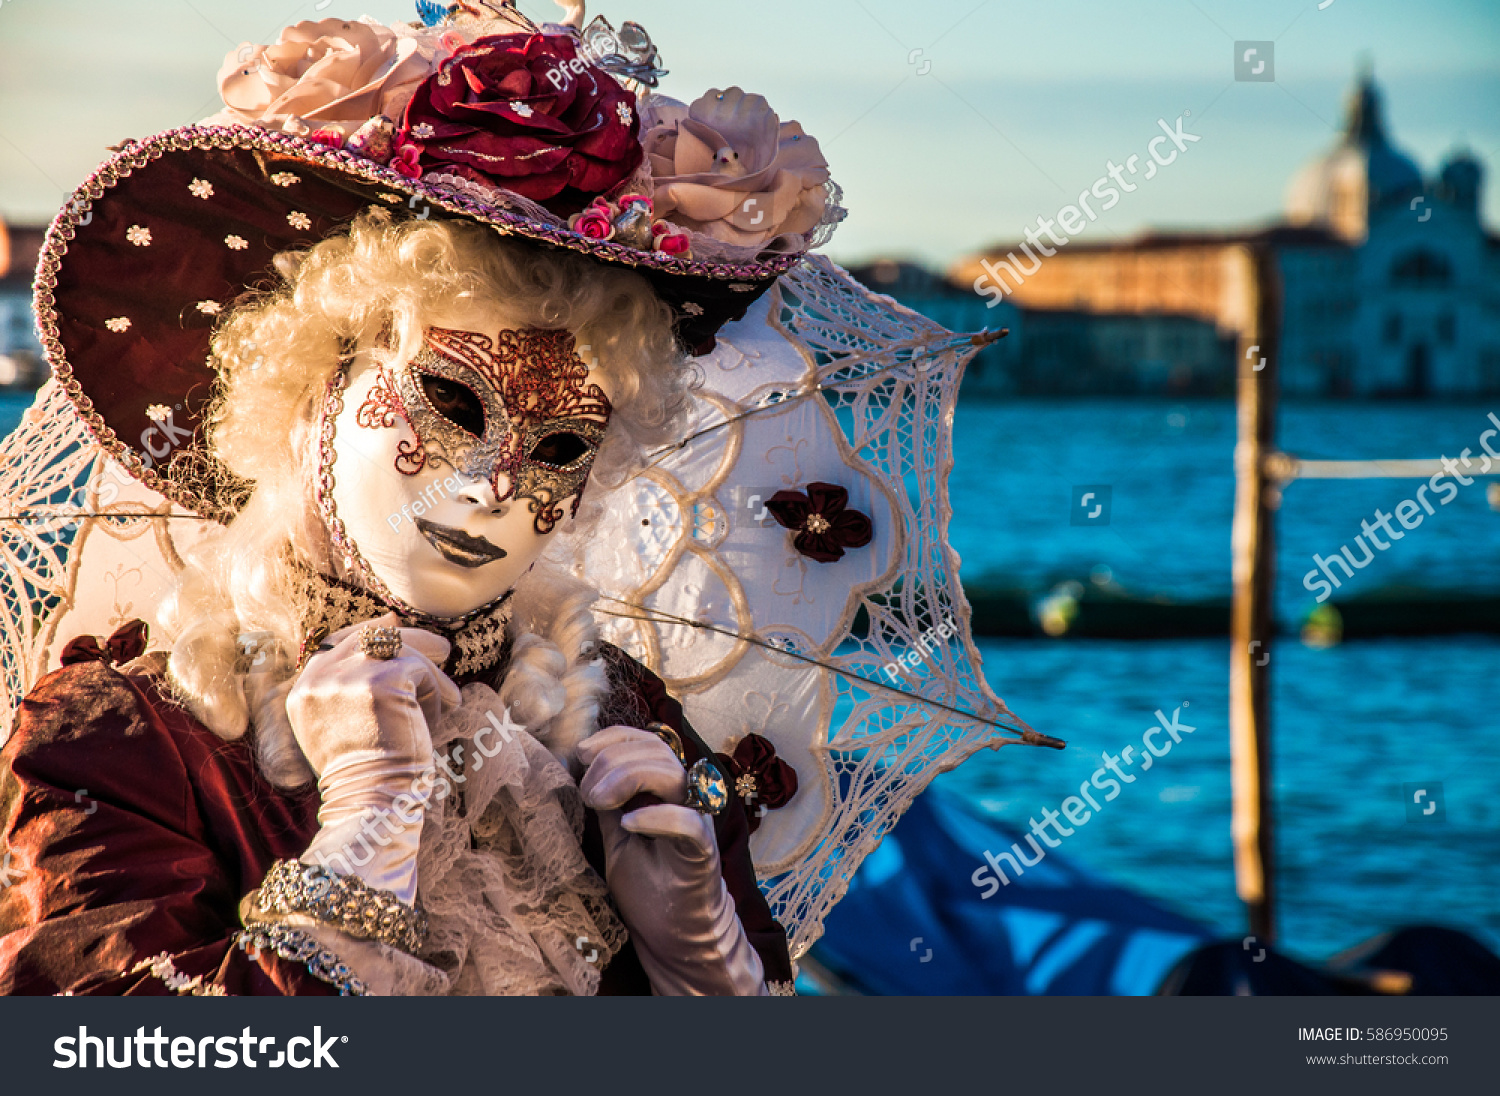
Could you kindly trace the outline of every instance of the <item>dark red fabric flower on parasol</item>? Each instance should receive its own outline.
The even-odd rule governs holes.
[[[774,809],[782,807],[796,794],[798,787],[797,775],[792,766],[777,756],[774,744],[762,736],[752,733],[743,738],[732,755],[718,754],[717,758],[733,782],[735,793],[744,800],[752,833],[758,828],[764,811],[759,808]]]
[[[833,562],[842,558],[845,549],[864,547],[872,541],[873,527],[870,518],[861,512],[848,508],[848,491],[841,486],[822,482],[808,483],[806,492],[787,490],[777,492],[765,504],[780,525],[797,532],[792,544],[798,552],[819,562]]]
[[[412,146],[421,172],[446,172],[509,190],[538,202],[563,217],[574,213],[630,177],[643,159],[635,97],[608,73],[578,57],[573,39],[564,35],[514,34],[485,37],[454,53],[417,90],[406,109],[395,146],[410,160]]]

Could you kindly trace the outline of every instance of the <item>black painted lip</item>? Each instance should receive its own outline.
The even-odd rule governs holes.
[[[432,546],[449,561],[461,566],[475,568],[506,557],[506,551],[483,538],[470,535],[459,529],[443,526],[418,517],[414,521],[421,533]]]

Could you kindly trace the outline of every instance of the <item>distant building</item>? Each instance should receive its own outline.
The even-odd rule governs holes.
[[[1500,239],[1484,230],[1479,204],[1483,167],[1467,150],[1453,153],[1434,178],[1425,180],[1414,161],[1393,147],[1385,132],[1378,93],[1367,76],[1353,96],[1343,137],[1332,150],[1310,163],[1292,180],[1287,199],[1287,216],[1294,223],[1325,227],[1339,239],[1339,247],[1282,249],[1280,256],[1284,286],[1283,383],[1288,391],[1337,395],[1467,395],[1500,392]]]
[[[1078,309],[1070,296],[1044,300],[1039,307],[1019,308],[1008,299],[988,308],[986,299],[913,263],[885,260],[852,268],[850,273],[867,286],[957,332],[1009,327],[1011,334],[981,351],[969,365],[962,388],[964,394],[1056,395],[1121,394],[1227,395],[1233,390],[1235,335],[1214,321],[1219,290],[1195,268],[1182,284],[1209,289],[1210,300],[1191,307],[1179,300],[1171,310],[1123,309],[1091,310],[1086,299]],[[1146,261],[1140,265],[1155,278],[1162,268]],[[1201,266],[1201,256],[1194,251],[1191,263]],[[1116,265],[1116,275],[1129,269]],[[1078,271],[1087,278],[1087,265]]]
[[[1469,152],[1455,152],[1431,180],[1390,143],[1381,114],[1379,94],[1369,73],[1362,75],[1351,97],[1344,132],[1334,147],[1299,171],[1288,189],[1285,222],[1259,229],[1218,233],[1153,233],[1120,244],[1069,243],[1028,275],[1004,265],[1017,247],[998,247],[954,264],[949,280],[967,294],[986,273],[1006,291],[1004,303],[1020,306],[1028,333],[1042,312],[1061,312],[1057,323],[1079,325],[1073,342],[1111,356],[1103,362],[1103,375],[1160,368],[1156,360],[1123,354],[1130,342],[1082,332],[1105,317],[1175,318],[1210,324],[1233,360],[1233,339],[1250,325],[1252,275],[1244,245],[1268,244],[1276,256],[1284,287],[1279,369],[1284,392],[1312,396],[1458,396],[1500,392],[1500,239],[1484,229],[1479,206],[1483,167]],[[1200,391],[1213,367],[1188,361],[1189,346],[1200,354],[1206,344],[1198,335],[1168,353],[1168,376],[1195,376],[1192,388]],[[1020,346],[1018,360],[1049,367]],[[1018,387],[1035,387],[1045,379],[1018,377]],[[1150,375],[1140,376],[1141,390],[1155,387]]]
[[[1188,315],[1150,312],[1105,314],[1075,311],[1027,309],[1023,313],[1024,337],[1018,345],[1021,366],[1013,387],[1021,394],[1106,395],[1166,394],[1187,395],[1232,395],[1236,341],[1232,335],[1222,335],[1213,323]]]
[[[48,374],[35,328],[32,310],[32,281],[45,230],[41,227],[8,226],[0,221],[0,387],[37,387]]]

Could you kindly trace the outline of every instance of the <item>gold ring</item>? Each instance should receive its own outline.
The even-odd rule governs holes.
[[[677,731],[664,723],[658,722],[651,722],[646,725],[644,729],[654,734],[667,744],[679,761],[686,767],[685,753],[681,738]]]
[[[394,659],[401,652],[402,640],[398,627],[372,625],[365,625],[359,632],[359,646],[363,654],[371,659],[382,660]]]

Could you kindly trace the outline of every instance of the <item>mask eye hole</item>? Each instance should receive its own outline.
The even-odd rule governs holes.
[[[466,386],[456,381],[422,372],[420,380],[424,393],[433,410],[460,428],[477,438],[484,437],[486,421],[483,405],[478,396]]]
[[[555,431],[544,436],[535,445],[528,456],[531,461],[548,465],[557,468],[567,467],[592,451],[593,445],[586,439],[575,433],[568,431]]]

